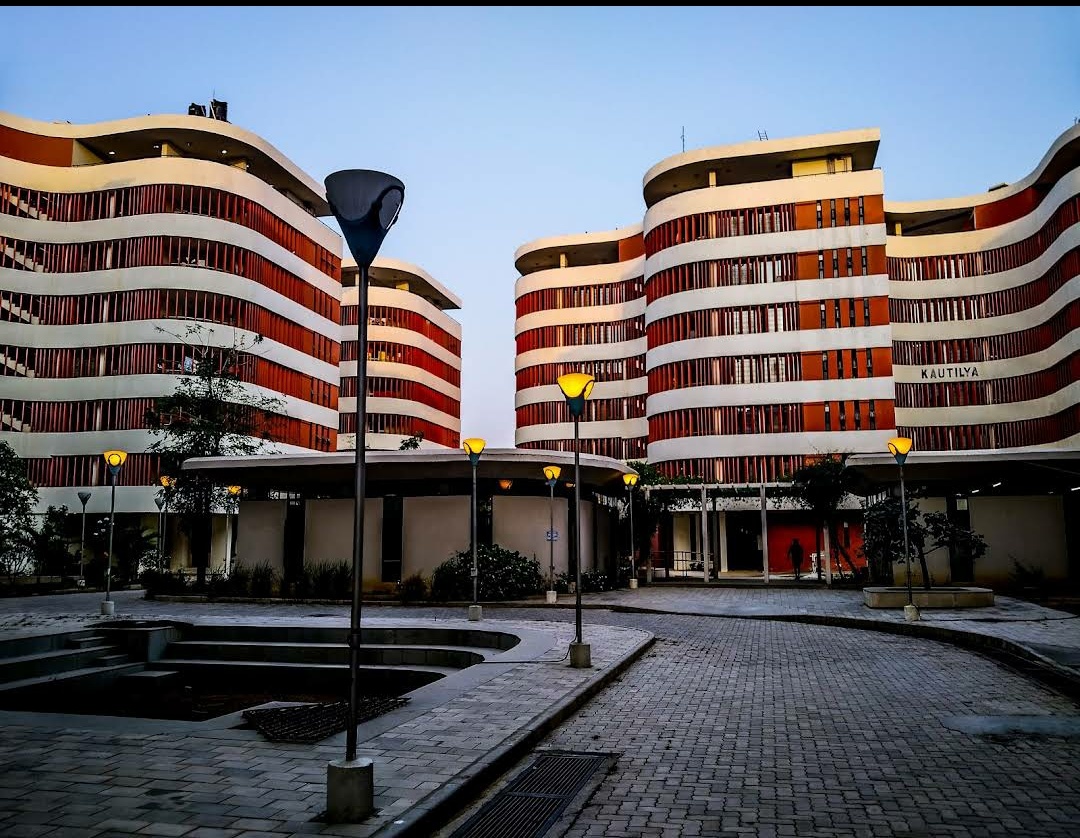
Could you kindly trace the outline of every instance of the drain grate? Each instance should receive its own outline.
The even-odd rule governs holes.
[[[273,742],[313,744],[346,729],[348,717],[348,701],[331,703],[307,704],[285,707],[249,709],[243,712],[243,717],[265,737]],[[363,696],[358,705],[357,722],[362,723],[406,704],[409,699],[390,696]]]
[[[610,764],[615,755],[604,753],[553,752],[540,753],[536,759],[478,811],[453,832],[450,838],[541,838],[555,822],[566,807],[600,767]]]

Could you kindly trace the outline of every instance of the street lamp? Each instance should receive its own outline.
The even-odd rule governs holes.
[[[888,449],[893,456],[899,468],[900,476],[902,522],[906,571],[907,603],[905,607],[905,619],[909,621],[915,621],[919,619],[919,611],[913,602],[912,579],[909,543],[906,509],[906,493],[903,469],[906,459],[913,446],[913,440],[906,437],[895,437],[888,442]]]
[[[115,604],[110,598],[111,570],[113,559],[114,527],[115,515],[115,496],[118,475],[128,456],[126,452],[119,450],[112,450],[104,452],[103,456],[107,464],[111,479],[112,486],[109,525],[108,551],[105,575],[105,600],[100,605],[100,614],[110,616],[114,614]]]
[[[575,586],[576,636],[575,641],[570,647],[571,666],[577,668],[591,668],[591,648],[582,639],[581,592],[581,569],[580,488],[580,445],[579,422],[584,410],[586,401],[591,393],[595,383],[594,377],[586,373],[567,373],[557,378],[557,383],[565,398],[573,420],[574,428],[574,539],[571,556],[575,567]]]
[[[472,575],[473,589],[473,604],[469,607],[468,614],[469,620],[480,620],[482,616],[482,611],[478,601],[478,570],[477,547],[477,471],[480,457],[486,446],[485,440],[478,438],[470,438],[463,441],[462,446],[469,458],[472,469],[471,526]]]
[[[85,546],[86,514],[86,506],[91,496],[90,491],[79,491],[78,496],[82,506],[82,518],[81,537],[79,555],[79,577],[78,586],[82,588],[85,584],[84,568]]]
[[[623,481],[627,490],[630,530],[630,553],[632,572],[629,582],[630,589],[636,589],[638,585],[636,573],[633,514],[632,491],[638,482],[639,478],[638,474],[623,474]]]
[[[557,593],[554,578],[554,550],[556,535],[554,527],[554,490],[561,472],[561,467],[554,465],[550,465],[543,468],[543,472],[550,491],[549,514],[549,529],[547,535],[547,539],[549,543],[549,588],[546,597],[548,603],[553,604],[557,602]]]
[[[232,546],[232,514],[231,509],[238,499],[241,492],[241,486],[237,485],[226,486],[229,498],[229,506],[226,510],[226,532],[225,573],[228,577],[231,572]]]
[[[169,476],[163,475],[159,477],[159,482],[162,487],[161,510],[159,536],[159,570],[165,570],[166,543],[168,506],[170,497],[175,488],[176,478]]]
[[[383,172],[359,169],[336,171],[325,179],[326,199],[359,270],[358,293],[356,422],[353,555],[353,584],[349,639],[350,655],[350,684],[345,761],[333,761],[328,765],[326,818],[331,822],[358,822],[373,811],[373,762],[369,759],[357,759],[358,676],[361,635],[362,584],[366,469],[365,448],[367,392],[368,271],[391,226],[396,222],[404,200],[405,188],[399,179]]]

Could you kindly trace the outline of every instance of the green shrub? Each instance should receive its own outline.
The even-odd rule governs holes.
[[[398,584],[398,599],[403,604],[411,602],[423,601],[428,597],[428,584],[420,574],[414,574]]]
[[[191,587],[183,571],[159,570],[148,569],[141,574],[140,581],[149,599],[159,595],[183,595],[191,592]]]
[[[538,562],[519,553],[496,545],[479,545],[477,551],[479,600],[494,600],[515,599],[539,593],[544,589],[545,581]],[[453,555],[433,570],[431,582],[431,597],[437,601],[460,600],[471,600],[473,595],[471,548]]]
[[[582,572],[581,577],[582,593],[597,593],[612,590],[612,584],[610,579],[606,574],[596,571],[587,570]],[[574,579],[569,573],[561,573],[556,578],[556,590],[561,593],[569,593]]]
[[[311,570],[311,589],[310,596],[321,599],[329,599],[346,600],[351,598],[352,578],[352,572],[350,562],[342,560],[334,563],[324,563],[313,566]]]
[[[275,581],[277,575],[270,563],[264,562],[253,567],[251,571],[250,582],[250,596],[263,598],[272,596]]]
[[[222,596],[242,597],[250,595],[252,574],[246,566],[238,562],[234,562],[227,577],[222,580],[220,587]]]

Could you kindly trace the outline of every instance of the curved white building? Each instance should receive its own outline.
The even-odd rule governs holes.
[[[879,137],[874,129],[693,150],[657,163],[643,178],[647,212],[644,220],[649,433],[648,460],[666,472],[720,483],[771,482],[797,469],[809,454],[883,450],[893,428],[893,384],[891,374],[882,175],[874,166]]]
[[[101,452],[116,447],[132,453],[119,476],[117,511],[152,513],[160,470],[143,417],[156,398],[172,393],[200,350],[212,353],[238,345],[248,348],[240,374],[247,390],[282,399],[281,413],[268,417],[273,449],[280,452],[329,451],[336,449],[341,239],[317,218],[330,213],[321,186],[266,141],[225,121],[195,116],[151,116],[87,125],[41,122],[0,113],[0,435],[28,460],[30,477],[40,489],[41,503],[80,508],[76,492],[108,484]],[[108,491],[92,491],[89,512],[108,511]]]
[[[896,419],[899,429],[914,439],[916,450],[976,450],[1030,448],[1076,448],[1080,442],[1080,144],[1080,127],[1073,127],[1057,139],[1033,173],[1016,183],[964,198],[886,204],[897,404]]]
[[[597,381],[580,424],[582,451],[623,460],[644,459],[647,426],[644,416],[646,397],[643,270],[644,258],[640,224],[611,231],[540,239],[518,248],[514,264],[520,276],[515,285],[516,393],[516,447],[572,451],[573,423],[556,380],[566,372],[586,371]]]
[[[462,330],[460,324],[445,312],[461,308],[461,300],[420,267],[396,260],[378,257],[369,272],[367,376],[367,415],[366,444],[368,448],[397,450],[408,437],[421,436],[420,447],[458,447],[460,443],[460,390]],[[338,449],[356,448],[358,268],[353,260],[345,260],[342,270],[340,391]]]

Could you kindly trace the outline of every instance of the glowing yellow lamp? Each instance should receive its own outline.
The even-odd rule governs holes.
[[[888,443],[888,449],[898,464],[902,466],[906,460],[907,456],[912,449],[913,445],[913,440],[906,437],[897,437],[892,439]]]
[[[544,475],[547,481],[554,483],[560,477],[561,471],[561,467],[554,465],[544,466],[543,471]]]
[[[103,456],[110,469],[118,469],[124,465],[128,456],[127,452],[120,450],[112,450],[104,452]]]
[[[639,476],[636,474],[623,474],[623,481],[625,485],[626,485],[628,489],[632,489],[637,484],[639,480]]]

